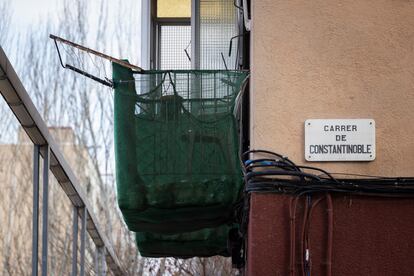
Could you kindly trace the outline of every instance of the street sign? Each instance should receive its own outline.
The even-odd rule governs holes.
[[[375,121],[371,119],[309,119],[305,121],[305,159],[308,161],[371,161],[375,159]]]

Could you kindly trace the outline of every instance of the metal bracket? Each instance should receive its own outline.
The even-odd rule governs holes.
[[[66,64],[64,68],[70,69],[71,70],[84,76],[89,78],[106,86],[113,88],[113,83],[99,78],[88,73],[80,69],[75,67],[68,64]]]
[[[84,71],[69,64],[65,64],[63,63],[61,55],[60,50],[57,43],[57,37],[55,37],[51,35],[50,37],[54,40],[54,42],[58,55],[60,63],[61,66],[65,69],[69,69],[84,76],[89,78],[102,84],[109,87],[113,88],[113,83],[110,81],[104,80],[90,74]],[[75,45],[78,46],[80,45]]]

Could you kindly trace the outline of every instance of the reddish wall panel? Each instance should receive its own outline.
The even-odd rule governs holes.
[[[333,214],[332,275],[414,275],[414,199],[367,197],[351,196],[353,197],[333,196]],[[293,196],[270,194],[252,194],[251,199],[248,241],[248,248],[247,271],[248,275],[289,275],[290,270],[291,238],[291,230],[289,210]],[[321,200],[319,204],[315,207],[310,222],[310,248],[312,259],[312,275],[326,275],[327,261],[327,253],[328,217],[326,200]],[[295,219],[295,232],[296,248],[295,267],[296,275],[300,275],[302,261],[300,251],[302,226],[305,202],[303,198],[298,201]],[[314,196],[313,201],[318,198]]]

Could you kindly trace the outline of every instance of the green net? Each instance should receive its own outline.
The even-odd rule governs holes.
[[[242,185],[242,175],[238,157],[239,146],[237,125],[235,114],[239,93],[247,77],[247,72],[223,71],[149,71],[142,74],[134,74],[131,70],[113,63],[113,79],[115,86],[115,143],[117,194],[119,205],[129,229],[136,232],[148,232],[162,234],[170,234],[194,231],[204,228],[220,226],[230,221],[233,211],[233,205],[240,197]]]

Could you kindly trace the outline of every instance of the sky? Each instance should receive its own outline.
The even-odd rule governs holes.
[[[11,24],[13,29],[24,31],[22,30],[26,30],[31,26],[35,26],[41,22],[41,18],[45,18],[48,14],[53,14],[58,9],[59,5],[59,0],[0,0],[1,1],[8,1],[13,11],[13,15]]]
[[[63,0],[0,0],[0,4],[3,2],[8,4],[12,14],[11,18],[10,27],[14,36],[19,36],[23,41],[18,42],[24,44],[24,38],[28,32],[31,32],[41,28],[41,26],[46,20],[50,19],[57,24],[60,20],[59,16],[60,12],[63,8]],[[141,0],[107,0],[108,6],[108,30],[105,30],[110,33],[115,31],[119,14],[119,10],[125,11],[125,7],[132,8],[136,17],[132,18],[127,17],[122,19],[124,24],[133,24],[138,25],[135,32],[136,45],[140,45],[140,39],[139,35],[140,31],[140,12]],[[99,0],[84,0],[90,8],[87,15],[89,22],[97,22],[99,11]],[[140,48],[130,50],[127,57],[118,57],[121,58],[127,58],[136,64],[139,63]],[[90,24],[88,36],[95,38],[97,24]],[[10,45],[3,45],[7,53]],[[112,39],[112,44],[118,42]],[[105,53],[110,55],[114,53],[109,52]],[[124,6],[120,8],[121,4]]]
[[[57,27],[60,20],[59,16],[62,12],[64,0],[0,0],[0,6],[6,3],[11,15],[9,38],[1,46],[5,51],[12,64],[26,88],[30,87],[21,69],[26,68],[32,60],[22,59],[21,50],[27,51],[27,34],[39,30],[43,37],[45,22],[51,19],[55,26]],[[107,54],[119,58],[127,58],[133,63],[139,65],[140,45],[140,36],[139,32],[140,18],[140,0],[104,0],[107,4],[107,24],[105,40],[99,40],[103,46],[102,49],[97,49]],[[99,5],[103,0],[82,0],[89,5],[87,17],[88,19],[88,29],[86,41],[84,45],[91,48],[96,49],[98,28],[96,23],[99,16]],[[115,30],[120,30],[125,32],[125,28],[134,26],[130,36],[134,43],[126,41],[125,39],[117,39],[115,35]],[[45,36],[36,42],[39,48],[46,47],[52,47],[54,51],[54,43],[45,34]],[[10,135],[0,134],[0,143],[9,142],[16,140],[14,133],[10,132]],[[14,118],[0,96],[0,114],[6,109],[8,117]],[[117,45],[123,43],[124,47],[122,56],[120,56]],[[54,28],[57,33],[51,32],[65,38],[64,32],[59,33],[60,29]],[[65,71],[68,75],[72,74],[74,78],[84,78],[69,71]],[[5,120],[0,119],[0,125]],[[41,111],[41,105],[37,108]],[[107,76],[111,76],[110,71]],[[124,15],[131,11],[127,16]],[[57,54],[54,58],[58,59]]]

